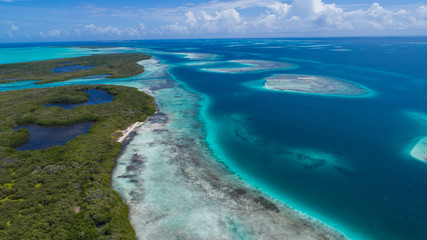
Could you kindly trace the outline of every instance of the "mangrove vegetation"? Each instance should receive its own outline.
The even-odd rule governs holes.
[[[18,63],[0,65],[0,83],[5,83],[29,80],[37,80],[36,84],[64,81],[71,79],[86,77],[96,75],[105,75],[109,78],[124,78],[136,75],[142,73],[144,70],[142,66],[136,63],[139,61],[149,59],[149,55],[138,53],[122,53],[120,54],[101,54],[88,56],[68,58]]]
[[[144,120],[156,111],[153,98],[133,88],[107,85],[82,85],[50,88],[20,90],[0,93],[0,239],[135,239],[135,233],[128,219],[128,208],[118,194],[110,188],[110,175],[115,164],[115,159],[121,151],[121,145],[116,139],[121,136],[119,129],[124,129],[135,122]],[[80,58],[55,60],[20,64],[0,65],[1,78],[30,79],[40,79],[44,82],[61,81],[70,78],[71,73],[75,78],[95,74],[110,74],[115,77],[126,75],[140,72],[141,68],[128,63],[131,58],[133,63],[147,56],[139,54],[124,54],[114,63],[105,60],[105,56],[98,55]],[[29,136],[28,129],[13,130],[16,125],[35,124],[42,126],[57,126],[74,124],[82,122],[93,122],[89,132],[78,136],[64,145],[33,151],[18,151],[14,149],[26,142]],[[104,90],[115,96],[111,102],[94,105],[82,105],[69,110],[59,107],[47,107],[43,105],[54,103],[78,103],[86,101],[88,97],[83,91],[94,88]],[[75,64],[98,66],[91,69],[61,74],[55,77],[55,73],[49,72],[53,68],[71,62]],[[126,69],[119,69],[119,65],[124,65]],[[31,66],[27,72],[26,66]]]

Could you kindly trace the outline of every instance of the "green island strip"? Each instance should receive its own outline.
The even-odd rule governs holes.
[[[136,62],[151,58],[151,56],[139,53],[122,53],[120,54],[101,54],[88,56],[68,58],[18,63],[0,65],[0,83],[7,83],[19,81],[34,80],[38,80],[36,84],[50,83],[53,82],[65,81],[70,79],[86,77],[96,75],[108,75],[107,78],[124,78],[133,76],[142,73],[145,69]],[[56,72],[52,71],[59,68],[71,68],[74,66],[84,67],[82,70]]]
[[[0,93],[0,238],[5,240],[18,239],[135,239],[135,233],[128,219],[128,208],[117,192],[110,189],[110,175],[115,164],[115,159],[121,151],[121,144],[116,140],[123,134],[117,130],[123,129],[136,122],[144,121],[156,111],[153,98],[133,88],[120,86],[100,85],[81,85],[75,86],[20,90]],[[73,124],[83,122],[93,122],[88,134],[82,134],[63,145],[40,150],[28,151],[18,151],[13,148],[26,142],[29,134],[27,129],[12,130],[14,126],[25,124],[35,124],[45,126],[57,126]],[[58,107],[44,107],[45,104],[56,102],[68,103],[85,101],[88,97],[82,91],[95,88],[102,89],[115,96],[112,102],[95,105],[82,105],[69,110]]]

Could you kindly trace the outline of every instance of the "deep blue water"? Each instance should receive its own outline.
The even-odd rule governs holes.
[[[64,145],[69,141],[82,134],[87,134],[93,122],[85,122],[71,125],[50,127],[44,126],[40,126],[32,124],[18,126],[13,129],[19,129],[24,128],[28,129],[30,134],[27,142],[20,146],[15,149],[19,150],[19,151],[44,149],[55,146]]]
[[[320,39],[238,39],[216,40],[166,40],[114,43],[109,45],[152,49],[147,52],[171,66],[169,73],[191,90],[204,96],[206,100],[202,103],[200,119],[206,126],[206,139],[213,153],[233,171],[247,181],[292,206],[329,224],[353,238],[384,239],[427,239],[427,164],[412,158],[409,153],[417,139],[427,135],[427,123],[410,116],[427,113],[427,38],[415,38],[342,38]],[[246,87],[247,82],[257,81],[278,73],[320,75],[343,79],[363,85],[374,92],[371,96],[358,98],[331,97],[270,91]],[[224,61],[240,59],[275,61],[296,64],[297,68],[286,70],[269,70],[236,74],[216,73],[203,70],[203,65],[187,65],[188,62],[198,62],[170,52],[212,53],[220,56],[215,60],[224,66],[235,67]],[[321,152],[338,159],[338,163],[315,164],[300,156],[303,152]],[[90,80],[72,83],[91,84]]]
[[[106,91],[98,89],[90,89],[85,91],[83,91],[89,93],[89,97],[87,101],[83,103],[71,104],[64,104],[60,103],[52,104],[47,104],[43,106],[49,107],[58,106],[66,109],[69,110],[75,107],[85,105],[97,105],[101,103],[108,103],[112,101],[114,97],[114,96],[110,94]]]

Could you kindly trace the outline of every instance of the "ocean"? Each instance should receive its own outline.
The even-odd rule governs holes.
[[[163,130],[174,133],[175,138],[161,139],[162,134],[143,127],[121,156],[112,179],[112,187],[120,193],[127,203],[137,205],[138,199],[157,201],[162,192],[160,186],[148,181],[174,172],[149,171],[150,165],[141,166],[151,178],[144,179],[144,184],[133,184],[120,177],[126,171],[124,163],[137,153],[147,158],[168,159],[169,146],[184,143],[191,146],[192,154],[208,154],[248,184],[302,212],[331,226],[352,239],[427,239],[427,163],[412,157],[409,153],[419,140],[427,135],[427,37],[398,37],[390,38],[259,39],[148,40],[144,41],[7,44],[0,45],[0,63],[8,63],[105,53],[134,52],[148,53],[156,58],[141,63],[147,71],[143,74],[125,79],[105,79],[102,75],[56,83],[36,85],[31,81],[4,84],[0,85],[0,91],[39,87],[49,87],[78,84],[115,84],[136,87],[154,96],[160,112],[170,120],[162,126]],[[274,91],[263,88],[264,79],[278,74],[311,75],[335,78],[358,84],[368,90],[369,94],[361,96],[343,96]],[[157,191],[144,192],[144,197],[136,198],[129,193],[147,190],[150,186]],[[75,46],[111,46],[111,48],[88,49]],[[161,166],[152,165],[153,169],[168,169],[167,161]],[[162,197],[178,196],[180,191],[175,190]],[[131,213],[132,224],[141,222]],[[190,197],[186,196],[186,201],[196,201]],[[192,139],[197,139],[197,144],[191,144]],[[165,204],[162,209],[169,209]]]

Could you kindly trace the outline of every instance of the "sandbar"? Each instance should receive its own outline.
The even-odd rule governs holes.
[[[306,93],[328,95],[351,96],[359,96],[366,95],[370,92],[361,86],[347,81],[333,78],[329,77],[310,75],[296,75],[282,74],[278,74],[268,78],[267,77],[264,87],[271,90],[276,90],[280,91],[293,92]]]
[[[411,151],[411,156],[421,161],[426,162],[427,162],[427,137],[424,137],[419,141]]]
[[[186,58],[192,60],[214,60],[218,58],[219,56],[215,54],[201,53],[187,53],[183,52],[185,53],[176,53],[183,55],[185,59]]]
[[[212,72],[225,73],[239,73],[256,72],[260,71],[279,70],[284,70],[291,69],[297,67],[294,65],[289,63],[279,62],[260,60],[231,60],[226,62],[231,63],[235,63],[240,64],[243,66],[241,67],[219,68],[204,68],[203,70]]]

